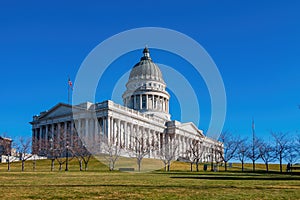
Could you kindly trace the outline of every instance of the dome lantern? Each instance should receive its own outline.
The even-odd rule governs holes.
[[[151,61],[150,52],[147,46],[146,46],[143,51],[144,57],[140,58],[142,59],[140,60],[145,59],[145,60],[150,59]]]

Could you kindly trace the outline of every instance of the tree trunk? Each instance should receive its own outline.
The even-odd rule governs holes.
[[[34,158],[33,163],[33,171],[37,170],[36,169],[36,160]]]
[[[112,163],[112,170],[116,169],[115,168],[115,161],[116,163],[115,159]]]
[[[52,159],[51,160],[51,171],[55,170],[54,169],[54,161],[56,160]]]
[[[22,160],[22,171],[24,171],[25,160]]]
[[[268,162],[265,163],[266,167],[266,172],[270,171],[269,170]]]
[[[111,171],[115,170],[114,169],[112,162],[113,161],[110,161],[109,166],[109,170]]]
[[[279,157],[280,165],[280,173],[282,173],[282,155],[281,153]]]
[[[79,160],[79,165],[80,171],[84,171],[82,169],[82,160]]]
[[[225,171],[227,171],[227,161],[224,162],[225,166]]]
[[[168,160],[167,169],[168,173],[170,170],[170,162]]]
[[[242,160],[242,172],[244,172],[244,162]]]
[[[140,161],[138,164],[138,170],[140,173],[140,169],[141,165],[140,167]]]
[[[199,172],[199,164],[200,163],[196,162],[196,171]]]
[[[88,164],[89,163],[85,162],[85,171],[89,170],[88,169]]]
[[[191,161],[190,166],[190,170],[192,173],[193,169],[193,163]]]
[[[10,161],[8,156],[8,163],[7,170],[10,171]]]
[[[59,171],[63,170],[62,169],[62,163],[59,163]]]
[[[255,160],[251,161],[253,162],[253,172],[255,172]]]

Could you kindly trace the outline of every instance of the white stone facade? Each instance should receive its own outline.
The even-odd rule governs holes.
[[[201,145],[201,157],[200,162],[209,162],[218,159],[214,154],[214,148],[222,146],[220,142],[214,140],[206,137],[192,122],[186,123],[181,123],[177,121],[171,121],[169,111],[169,101],[170,95],[165,91],[166,86],[159,68],[152,61],[150,57],[149,50],[145,47],[144,56],[139,63],[133,67],[128,83],[126,85],[127,89],[123,95],[124,106],[117,104],[110,100],[95,104],[88,102],[73,106],[63,103],[59,103],[48,111],[40,113],[40,115],[33,117],[32,126],[33,152],[42,155],[46,155],[47,150],[52,147],[53,143],[58,138],[62,138],[62,145],[74,146],[76,138],[72,136],[78,135],[96,143],[100,137],[105,138],[113,145],[119,146],[122,150],[124,156],[127,156],[129,151],[136,145],[134,137],[141,134],[144,139],[144,142],[154,147],[146,157],[153,158],[158,158],[166,143],[172,141],[177,145],[176,151],[176,158],[187,158],[191,147],[198,141],[197,145]]]

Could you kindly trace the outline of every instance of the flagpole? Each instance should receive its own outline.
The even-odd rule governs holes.
[[[254,164],[255,160],[254,162],[255,156],[255,129],[254,118],[252,118],[252,157],[253,161],[252,159],[253,163],[253,171],[255,171],[255,162]]]
[[[70,104],[70,87],[68,83],[68,104]]]
[[[69,75],[68,77],[68,104],[71,105],[70,102],[71,104],[70,100],[71,102],[71,97],[70,96],[71,92],[70,89],[73,90],[73,85],[72,80],[71,82]]]
[[[68,103],[70,106],[70,77],[68,75]]]

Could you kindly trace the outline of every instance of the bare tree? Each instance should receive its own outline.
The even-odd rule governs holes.
[[[220,157],[223,162],[224,162],[225,166],[225,171],[227,171],[227,165],[228,161],[232,159],[234,157],[238,147],[238,142],[239,140],[233,137],[231,133],[227,131],[226,131],[221,134],[219,139],[223,144],[223,148],[216,148],[215,150]]]
[[[290,144],[287,149],[286,153],[285,154],[284,160],[292,165],[293,164],[296,162],[299,157],[298,153],[296,149],[297,149],[296,144]]]
[[[83,170],[82,167],[82,163],[84,163],[84,169],[86,172],[88,169],[88,164],[92,156],[99,152],[98,146],[99,144],[95,138],[90,137],[86,137],[78,138],[80,137],[75,137],[73,140],[73,144],[71,147],[72,154],[77,158],[79,164],[80,170],[81,171]]]
[[[165,168],[165,171],[170,171],[170,169],[171,161],[176,159],[175,158],[178,156],[178,144],[174,138],[168,137],[168,139],[166,139],[160,150],[159,155],[160,158],[164,164]]]
[[[186,151],[186,159],[189,161],[190,165],[190,170],[192,173],[193,169],[193,165],[195,162],[194,154],[193,151],[194,151],[191,144],[190,145],[189,147]]]
[[[255,167],[256,167],[255,163],[260,157],[260,153],[259,148],[261,144],[261,142],[258,137],[253,136],[252,141],[251,148],[249,149],[251,149],[248,153],[247,157],[252,161],[253,172],[255,172]]]
[[[38,143],[38,142],[36,137],[33,137],[32,140],[32,154],[34,154],[38,152],[38,146],[39,148]],[[35,171],[36,167],[36,162],[35,155],[33,155],[33,171]]]
[[[21,166],[21,170],[24,171],[25,167],[25,161],[28,160],[31,156],[32,158],[32,154],[30,154],[31,146],[31,138],[26,138],[20,137],[17,145],[17,150],[19,154],[20,159],[22,164]]]
[[[189,148],[186,153],[187,153],[188,160],[190,161],[191,169],[189,170],[193,171],[193,164],[196,164],[196,170],[198,173],[199,169],[199,164],[202,160],[202,157],[204,152],[204,148],[202,138],[199,137],[199,139],[194,139],[190,145]]]
[[[300,153],[300,133],[297,137],[296,135],[295,146],[295,148],[298,153],[298,157]]]
[[[116,144],[111,140],[112,141],[108,141],[107,138],[103,138],[103,142],[101,144],[101,149],[104,154],[104,158],[108,163],[110,172],[111,171],[113,171],[115,167],[115,165],[121,154],[122,148],[120,145]]]
[[[87,171],[88,169],[88,164],[90,160],[91,156],[92,158],[92,153],[88,150],[86,145],[84,144],[80,145],[79,147],[79,145],[73,146],[71,150],[73,155],[76,157],[79,163],[80,172],[81,171],[83,170],[82,165],[83,162],[84,164],[84,170]]]
[[[275,144],[275,157],[279,160],[280,166],[280,172],[282,172],[282,162],[285,157],[286,157],[286,153],[289,148],[290,143],[288,142],[290,141],[288,137],[288,133],[278,132],[273,132],[270,134],[272,134]]]
[[[259,153],[261,158],[264,162],[266,167],[266,172],[269,172],[269,163],[275,160],[275,151],[274,147],[270,144],[266,142],[261,142],[261,144],[259,146]]]
[[[6,133],[2,133],[0,137],[1,137],[0,146],[0,157],[1,155],[5,155],[8,157],[6,158],[7,164],[7,171],[10,171],[11,157],[10,159],[11,153],[11,149],[12,143],[13,141],[9,138],[8,138]]]
[[[69,145],[67,140],[63,133],[63,132],[58,136],[54,137],[54,139],[50,142],[52,142],[51,155],[52,158],[51,169],[54,164],[54,160],[56,160],[58,162],[59,166],[59,171],[63,170],[62,169],[62,166],[67,162],[68,162],[73,159],[73,156],[70,157],[69,154]],[[66,172],[68,169],[66,165],[66,167]]]
[[[238,143],[237,152],[236,150],[236,155],[235,157],[241,162],[242,166],[242,171],[244,171],[244,164],[250,151],[250,146],[247,142],[247,139],[241,139]]]
[[[150,139],[143,130],[140,130],[140,132],[137,132],[136,135],[132,136],[133,144],[129,150],[129,154],[131,158],[132,157],[136,158],[138,167],[138,171],[140,171],[142,161],[145,156],[150,154],[151,151],[155,149],[155,148],[150,141]]]
[[[49,147],[47,151],[47,158],[50,158],[51,162],[51,171],[54,171],[54,167],[55,157],[54,150],[55,152],[54,148],[55,144],[54,146],[53,138],[50,138],[49,140],[48,147]]]

